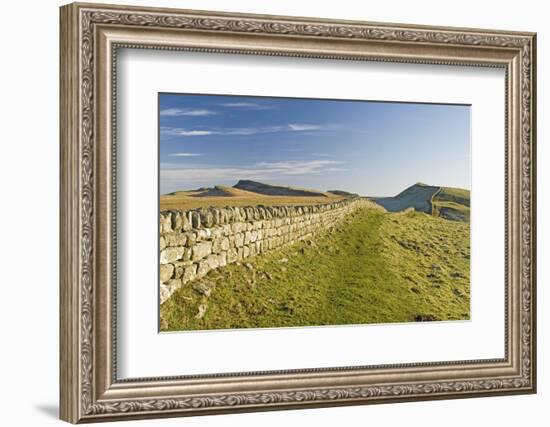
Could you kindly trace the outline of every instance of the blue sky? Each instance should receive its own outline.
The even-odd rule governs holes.
[[[323,190],[339,189],[371,196],[390,196],[417,182],[470,189],[470,106],[454,105],[303,99],[209,95],[167,94],[160,93],[159,98],[160,151],[160,193],[220,185],[234,185],[240,178]]]

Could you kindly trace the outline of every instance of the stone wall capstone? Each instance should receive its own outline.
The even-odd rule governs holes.
[[[179,288],[189,282],[203,277],[211,270],[312,237],[319,232],[327,230],[353,211],[371,203],[361,198],[350,198],[331,203],[305,206],[255,206],[218,208],[212,207],[184,211],[174,210],[160,212],[160,302],[164,302]]]

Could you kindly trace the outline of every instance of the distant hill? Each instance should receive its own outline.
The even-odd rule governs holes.
[[[387,211],[394,212],[398,212],[403,211],[409,208],[413,208],[418,211],[452,220],[465,221],[469,221],[470,217],[470,192],[464,189],[448,187],[431,186],[422,183],[418,183],[409,187],[394,197],[374,197],[370,199],[384,207]]]
[[[324,192],[292,187],[267,184],[250,180],[240,180],[232,187],[239,189],[260,194],[272,196],[292,196],[315,197],[328,197]]]
[[[202,187],[197,189],[185,191],[177,191],[160,196],[160,210],[182,209],[186,210],[211,206],[223,207],[228,206],[240,206],[263,205],[275,206],[294,205],[306,205],[330,203],[350,196],[294,187],[288,187],[268,184],[247,180],[240,180],[234,187],[219,185],[211,187]]]
[[[358,195],[357,193],[353,193],[341,190],[328,190],[327,193],[334,194],[339,196],[348,197],[357,197]]]
[[[186,195],[190,197],[205,198],[213,198],[220,197],[218,198],[235,197],[254,197],[259,196],[255,193],[243,190],[228,186],[218,185],[213,187],[203,188],[194,191],[186,192],[180,192],[180,194]]]
[[[202,188],[198,189],[196,193],[189,196],[194,197],[228,197],[233,195],[225,188],[221,186],[214,186],[216,187],[206,188]]]

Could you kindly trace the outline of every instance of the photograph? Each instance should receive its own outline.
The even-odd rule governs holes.
[[[198,94],[159,93],[159,272],[160,332],[179,331],[349,325],[470,320],[470,105]]]
[[[395,6],[373,17],[372,8],[300,9],[294,0],[292,7],[272,9],[205,5],[193,8],[74,3],[61,6],[58,14],[32,13],[60,31],[41,31],[56,46],[39,50],[59,72],[58,84],[41,84],[50,94],[31,98],[49,105],[30,128],[25,114],[11,141],[19,141],[21,129],[59,135],[59,148],[37,158],[40,165],[58,165],[59,208],[50,210],[57,224],[37,227],[39,232],[53,232],[58,237],[37,260],[59,276],[58,293],[45,288],[56,303],[40,298],[41,319],[50,319],[59,343],[31,379],[56,392],[53,401],[35,401],[40,418],[60,419],[74,424],[134,420],[152,424],[171,417],[222,416],[272,417],[269,411],[315,414],[317,408],[371,405],[393,408],[379,413],[382,422],[401,408],[433,412],[434,421],[447,420],[452,398],[472,415],[468,399],[483,397],[535,400],[538,386],[540,310],[537,219],[540,208],[537,133],[537,75],[542,19],[519,22],[516,9],[489,7],[472,17],[471,8],[453,11],[452,19],[430,6],[397,16]],[[540,419],[540,399],[526,411],[484,410],[501,399],[487,399],[482,412],[500,414],[499,421]],[[28,144],[6,144],[26,154],[6,156],[15,170],[28,171],[19,159],[32,160]],[[14,225],[15,236],[4,240],[27,247],[9,249],[19,258],[33,247]],[[17,193],[44,183],[32,173],[26,181],[9,180]],[[34,71],[38,61],[15,55]],[[26,98],[16,94],[13,112]],[[53,372],[52,382],[34,380]],[[58,262],[49,258],[58,243]],[[53,200],[51,190],[35,192]],[[58,121],[49,117],[58,103]],[[5,223],[36,224],[36,219]],[[22,406],[13,413],[32,413]],[[415,417],[395,416],[395,422]]]

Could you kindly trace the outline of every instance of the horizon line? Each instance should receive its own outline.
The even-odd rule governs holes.
[[[352,194],[356,194],[360,197],[370,197],[374,198],[385,197],[393,197],[391,196],[376,196],[359,194],[354,192],[339,188],[323,190],[295,185],[284,185],[266,181],[261,181],[249,179],[238,179],[234,185],[226,185],[216,184],[209,186],[201,186],[196,188],[176,190],[161,194],[159,190],[159,196],[171,195],[175,193],[183,192],[202,191],[218,187],[226,187],[235,188],[235,185],[242,181],[255,183],[285,188],[291,188],[319,192],[343,191]],[[467,187],[462,187],[443,185],[428,184],[422,181],[418,181],[406,187],[395,195],[399,194],[406,189],[416,186],[426,186],[444,188],[456,188],[471,191],[471,188]]]

